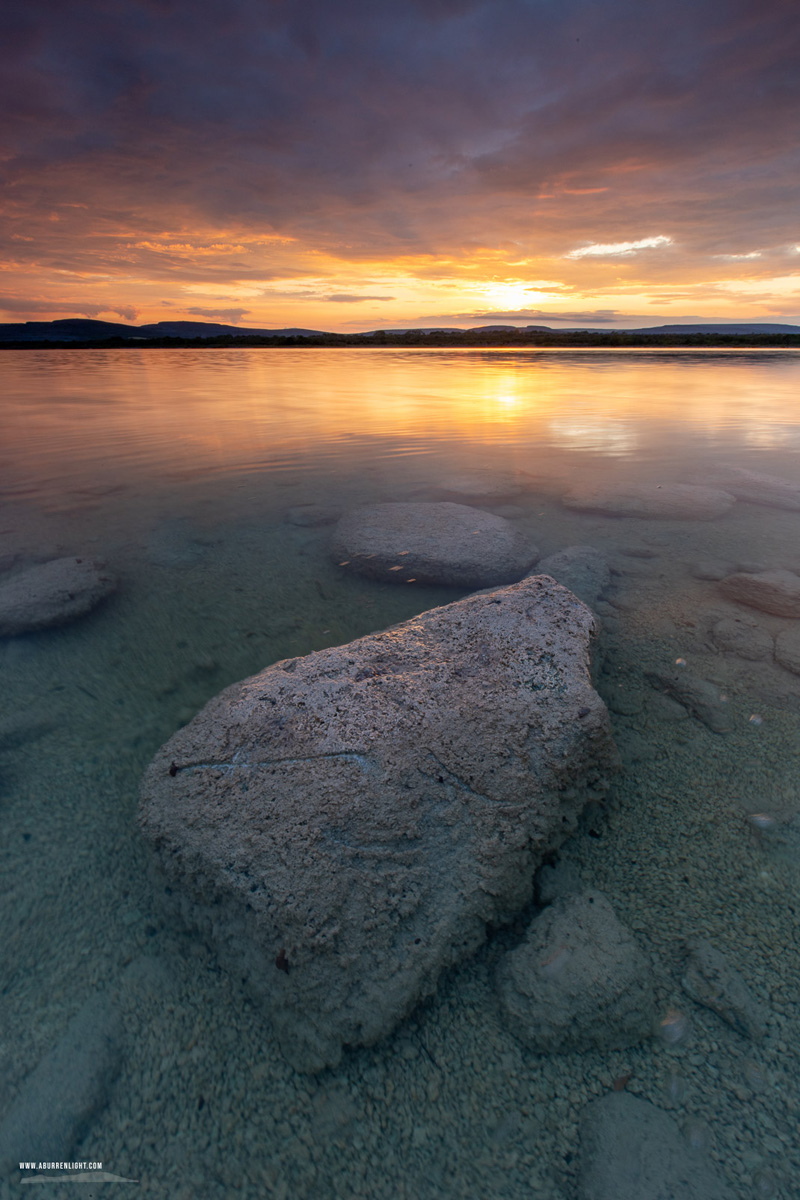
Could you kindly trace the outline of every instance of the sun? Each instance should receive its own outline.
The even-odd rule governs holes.
[[[519,311],[527,309],[532,305],[555,300],[559,298],[556,293],[544,291],[522,281],[494,281],[480,286],[480,294],[484,302],[493,308],[505,311]]]

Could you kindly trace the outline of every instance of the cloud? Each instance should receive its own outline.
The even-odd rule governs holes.
[[[228,323],[237,324],[242,320],[242,318],[250,313],[251,309],[235,308],[215,308],[191,307],[184,310],[188,313],[195,315],[212,318],[219,318]]]
[[[41,316],[53,319],[68,317],[81,317],[96,319],[102,314],[113,314],[132,322],[136,320],[138,313],[136,308],[130,305],[89,304],[72,300],[47,300],[27,299],[19,297],[0,297],[0,312],[23,315],[28,318]]]
[[[564,256],[569,259],[578,259],[588,257],[604,257],[622,255],[629,255],[643,249],[658,248],[672,244],[672,238],[664,235],[640,239],[636,241],[629,241],[614,243],[594,243],[573,250]]]
[[[149,282],[155,296],[186,281],[217,283],[319,275],[318,255],[333,256],[348,264],[409,261],[420,275],[491,251],[536,260],[535,273],[567,272],[647,272],[650,280],[673,280],[733,246],[796,244],[796,182],[800,157],[796,137],[798,28],[795,0],[674,0],[669,6],[643,5],[640,0],[541,0],[410,0],[406,5],[376,5],[373,0],[304,0],[303,5],[259,0],[71,0],[7,0],[0,77],[4,149],[0,170],[6,231],[0,240],[9,272],[31,289],[67,270],[83,275],[92,304],[110,279],[119,297]],[[674,244],[669,255],[640,255],[652,239],[631,240],[631,231],[668,229]],[[321,286],[348,296],[351,278],[332,274]],[[374,278],[373,290],[396,292],[395,283]]]
[[[390,295],[364,295],[345,293],[337,293],[324,296],[324,299],[330,302],[345,303],[355,303],[365,301],[390,301],[396,298]]]

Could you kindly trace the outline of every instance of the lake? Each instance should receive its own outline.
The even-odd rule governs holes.
[[[772,660],[774,640],[797,622],[731,602],[718,587],[726,571],[800,570],[800,512],[740,500],[715,520],[609,517],[564,506],[563,495],[576,485],[703,483],[737,466],[800,483],[800,353],[785,351],[618,351],[319,349],[127,350],[5,352],[0,358],[0,566],[5,573],[66,554],[102,559],[120,580],[116,595],[72,625],[0,640],[0,810],[2,825],[0,1117],[82,1007],[104,997],[121,1019],[112,1036],[121,1064],[74,1153],[163,1197],[265,1197],[281,1200],[523,1198],[572,1200],[580,1166],[580,1112],[591,1099],[622,1087],[668,1112],[739,1197],[791,1197],[800,1188],[798,1015],[800,834],[800,675]],[[522,480],[514,495],[460,500],[499,513],[534,540],[542,556],[587,543],[608,555],[613,583],[597,606],[596,686],[608,705],[623,767],[604,806],[593,806],[560,858],[607,899],[650,957],[659,1013],[653,1036],[625,1050],[536,1053],[508,1032],[495,993],[493,971],[524,929],[501,928],[387,1039],[315,1077],[290,1068],[263,1015],[202,939],[161,910],[136,820],[140,777],[156,750],[222,688],[278,660],[341,644],[466,595],[454,588],[376,582],[347,572],[330,555],[331,526],[303,523],[312,504],[339,511],[373,501],[440,500],[446,480],[471,475]],[[700,937],[721,952],[768,1015],[766,1037],[751,1038],[686,993],[685,940]],[[725,710],[729,732],[717,733],[653,680],[677,671],[705,681]]]

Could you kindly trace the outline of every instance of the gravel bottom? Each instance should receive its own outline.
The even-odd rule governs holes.
[[[709,619],[739,611],[689,570],[693,558],[780,558],[796,533],[797,516],[742,506],[716,524],[608,521],[557,512],[542,499],[522,519],[545,552],[589,541],[610,553],[616,574],[603,613],[596,665],[598,687],[611,709],[624,767],[605,806],[594,806],[562,853],[609,901],[651,954],[661,1012],[676,1012],[660,1034],[627,1051],[537,1056],[504,1030],[493,987],[494,965],[522,934],[524,922],[496,933],[474,960],[445,976],[437,994],[382,1045],[349,1054],[340,1067],[316,1077],[299,1076],[286,1064],[261,1014],[207,948],[160,913],[135,825],[138,777],[157,746],[221,687],[279,658],[339,643],[461,595],[452,591],[391,588],[340,576],[325,557],[327,530],[239,525],[194,554],[161,540],[156,563],[131,550],[117,554],[124,585],[118,596],[84,623],[0,643],[4,719],[15,717],[17,733],[0,742],[3,895],[9,915],[0,942],[0,1114],[88,996],[106,992],[123,1015],[123,1071],[74,1154],[169,1200],[268,1196],[273,1200],[444,1200],[448,1198],[577,1200],[579,1114],[588,1100],[620,1085],[671,1112],[694,1145],[704,1146],[738,1199],[792,1200],[800,1190],[800,1092],[798,891],[800,851],[792,822],[800,810],[796,763],[800,680],[781,669],[720,654],[706,637]],[[680,985],[684,939],[699,933],[723,951],[771,1013],[767,1037],[753,1044],[689,998]],[[733,731],[716,735],[645,681],[645,672],[673,667],[677,659],[726,691]],[[52,1182],[46,1194],[71,1198],[75,1184]],[[788,623],[750,613],[772,633]],[[0,1184],[2,1199],[19,1193],[14,1180]],[[30,713],[30,736],[17,726]]]

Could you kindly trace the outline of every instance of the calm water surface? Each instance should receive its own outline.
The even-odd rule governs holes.
[[[71,1150],[157,1196],[320,1198],[579,1198],[581,1109],[628,1074],[627,1089],[666,1110],[742,1199],[800,1194],[797,888],[800,875],[799,676],[714,632],[726,617],[774,638],[794,623],[730,604],[701,564],[800,570],[800,514],[742,502],[713,522],[616,519],[568,510],[560,498],[575,482],[701,481],[734,464],[800,482],[800,355],[789,352],[270,350],[6,352],[0,358],[0,568],[7,573],[67,553],[103,559],[121,580],[117,595],[88,617],[60,629],[0,640],[0,810],[3,911],[0,917],[0,1121],[25,1095],[26,1080],[89,1002],[120,1015],[112,1040],[121,1065],[113,1084],[95,1083],[96,1110]],[[561,856],[605,895],[651,956],[662,1020],[653,1037],[627,1051],[537,1055],[506,1031],[493,989],[494,965],[524,928],[497,931],[476,959],[444,977],[437,995],[379,1047],[349,1053],[341,1066],[313,1078],[289,1068],[264,1019],[202,941],[160,911],[136,823],[138,780],[156,749],[222,687],[284,657],[344,642],[464,595],[452,589],[381,584],[347,575],[329,556],[330,527],[295,524],[297,506],[440,498],[443,478],[470,472],[523,477],[521,494],[475,504],[504,514],[533,538],[543,554],[587,542],[607,553],[614,573],[601,613],[595,683],[610,708],[624,768],[603,811],[592,812]],[[700,935],[724,953],[768,1012],[767,1036],[754,1042],[691,999],[681,985],[686,938]],[[731,712],[731,733],[717,735],[647,682],[679,660],[718,690]],[[17,1194],[14,1173],[1,1195]]]

